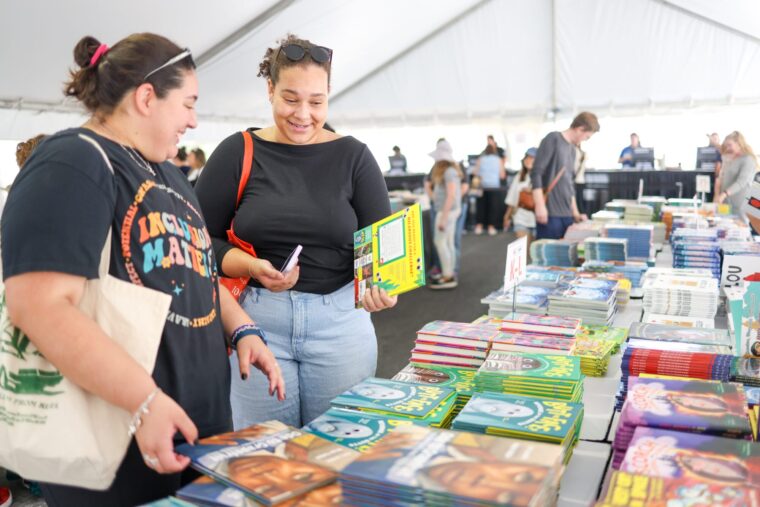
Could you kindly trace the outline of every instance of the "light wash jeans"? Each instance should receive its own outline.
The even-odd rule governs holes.
[[[436,223],[434,233],[434,242],[440,260],[442,275],[448,278],[454,276],[454,271],[456,260],[455,237],[457,223],[460,213],[459,209],[449,213],[443,231],[439,230],[438,223],[443,219],[443,215],[440,211],[436,213]]]
[[[286,399],[282,402],[268,395],[268,382],[263,373],[252,367],[248,381],[242,381],[239,374],[237,354],[233,353],[230,360],[233,371],[231,387],[231,401],[234,429],[238,430],[259,422],[275,419],[299,428],[327,410],[333,398],[364,379],[375,374],[377,362],[377,339],[368,311],[354,309],[353,282],[330,294],[323,295],[293,291],[275,293],[265,289],[247,287],[240,299],[241,306],[265,332],[269,347],[278,360],[286,386]]]

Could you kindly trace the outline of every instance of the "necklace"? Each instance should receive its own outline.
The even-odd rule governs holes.
[[[156,173],[150,165],[135,148],[126,145],[119,141],[119,136],[115,134],[103,120],[99,120],[97,123],[97,127],[104,129],[110,136],[112,141],[119,145],[129,156],[134,163],[139,167],[149,172],[152,176],[156,177]]]

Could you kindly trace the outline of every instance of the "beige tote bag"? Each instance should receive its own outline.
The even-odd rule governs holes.
[[[8,318],[4,285],[0,282],[0,415],[0,466],[14,471],[26,479],[103,490],[112,484],[132,437],[128,435],[128,426],[133,415],[85,391],[69,381],[39,353],[33,343]],[[79,307],[81,311],[95,320],[107,335],[122,347],[148,372],[152,372],[171,300],[170,295],[109,276],[112,233],[110,229],[101,254],[98,279],[88,280]],[[80,134],[80,138],[94,145],[101,152],[112,173],[111,165],[102,149],[93,138]]]

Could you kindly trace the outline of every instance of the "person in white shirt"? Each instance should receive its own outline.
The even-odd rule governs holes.
[[[513,180],[509,188],[505,201],[507,208],[504,218],[503,224],[505,232],[512,224],[517,237],[528,236],[529,243],[535,234],[536,222],[534,211],[519,207],[519,196],[521,191],[531,191],[532,189],[529,173],[532,168],[537,150],[536,148],[531,147],[526,152],[522,160],[522,168],[519,174]]]

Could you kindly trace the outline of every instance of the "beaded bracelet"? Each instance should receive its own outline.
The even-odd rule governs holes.
[[[146,398],[138,408],[134,414],[128,426],[128,436],[133,436],[142,424],[142,416],[149,414],[149,406],[155,397],[162,390],[157,386]]]
[[[263,331],[259,327],[251,323],[247,323],[249,324],[244,324],[235,329],[232,334],[230,339],[231,347],[236,350],[238,342],[244,337],[254,335],[259,337],[265,345],[269,345],[268,344]]]

